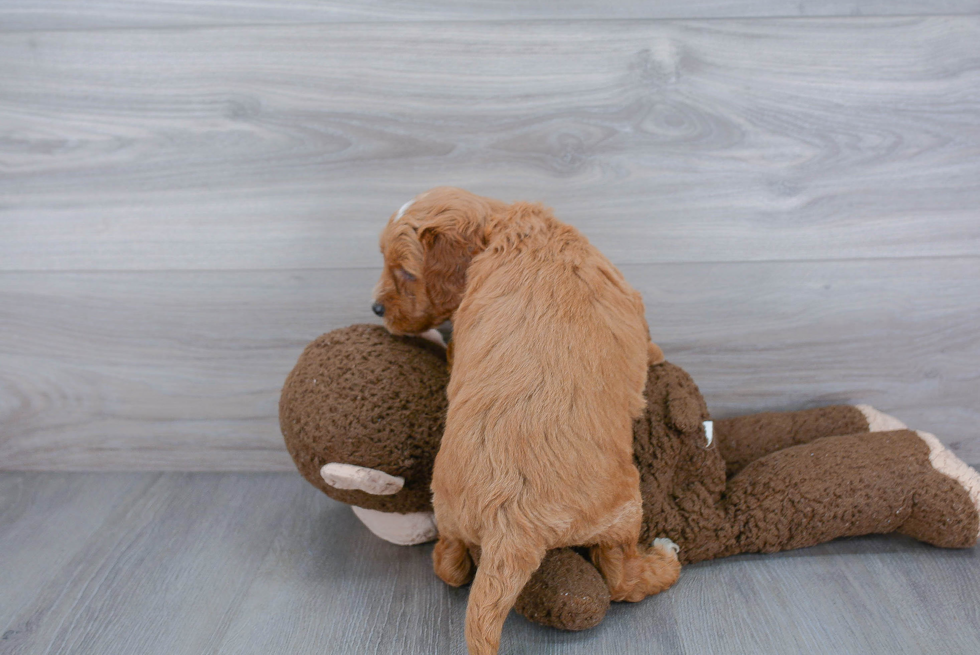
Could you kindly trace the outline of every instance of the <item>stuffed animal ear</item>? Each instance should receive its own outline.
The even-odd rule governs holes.
[[[391,475],[379,470],[365,467],[342,463],[333,462],[324,465],[320,472],[324,482],[338,489],[354,489],[375,495],[393,495],[403,488],[405,481],[403,477]]]
[[[675,428],[684,433],[691,433],[701,429],[704,421],[708,418],[707,409],[699,390],[693,381],[685,374],[681,376],[672,376],[668,382],[667,405],[667,421]]]

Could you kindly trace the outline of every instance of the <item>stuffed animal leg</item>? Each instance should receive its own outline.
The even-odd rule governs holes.
[[[980,477],[930,435],[909,430],[899,430],[820,438],[811,442],[782,449],[749,463],[726,486],[726,517],[731,526],[728,542],[714,555],[719,557],[744,552],[772,552],[815,545],[838,537],[897,532],[940,547],[959,548],[974,547],[980,535]]]
[[[731,544],[718,556],[748,551],[765,552],[811,545],[841,536],[895,531],[941,547],[969,547],[975,545],[980,504],[980,476],[951,453],[932,435],[908,430],[903,423],[866,405],[850,406],[842,405],[796,412],[755,414],[715,422],[715,432],[730,480],[727,488],[728,506],[735,527]],[[781,518],[763,528],[757,519],[760,513]],[[760,488],[771,492],[773,485],[787,490],[783,493],[759,493]],[[801,501],[801,497],[819,497],[819,503]],[[813,484],[820,488],[819,496],[814,496]]]
[[[714,434],[720,453],[726,464],[727,475],[731,477],[751,462],[771,453],[796,445],[810,442],[821,437],[855,434],[863,432],[902,429],[907,428],[901,422],[866,405],[837,405],[793,412],[767,412],[714,421]]]

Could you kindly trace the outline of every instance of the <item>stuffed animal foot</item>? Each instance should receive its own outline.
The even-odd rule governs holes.
[[[907,429],[906,424],[896,418],[882,412],[869,405],[863,404],[855,405],[856,409],[861,412],[868,424],[868,432],[881,432]]]
[[[980,475],[950,451],[933,435],[923,432],[913,432],[928,448],[928,461],[923,463],[917,476],[907,481],[916,487],[912,512],[898,531],[936,546],[951,548],[968,548],[974,546],[980,538]]]
[[[611,601],[609,589],[595,566],[571,548],[560,548],[548,552],[537,571],[533,574],[518,598],[514,609],[529,620],[547,626],[564,630],[577,631],[587,629],[599,624],[607,613]]]
[[[645,549],[641,546],[597,546],[592,549],[593,561],[602,573],[609,587],[611,599],[617,601],[637,602],[648,596],[664,591],[674,584],[679,577],[681,566],[677,555],[678,547],[668,539],[657,539],[650,547]]]

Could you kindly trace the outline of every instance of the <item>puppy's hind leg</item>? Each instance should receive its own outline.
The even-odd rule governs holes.
[[[441,533],[434,548],[433,555],[433,564],[436,575],[449,585],[458,587],[471,581],[473,577],[472,570],[472,562],[466,545],[462,540]]]
[[[678,580],[681,567],[673,543],[654,543],[651,547],[645,548],[637,544],[600,545],[592,549],[593,561],[603,574],[609,586],[611,599],[615,601],[637,602],[648,596],[665,591]]]
[[[466,616],[465,634],[470,655],[494,655],[498,651],[503,625],[507,616],[527,582],[540,565],[546,551],[544,547],[531,546],[517,539],[497,537],[484,540],[480,562],[470,593]]]
[[[591,549],[592,560],[602,574],[609,588],[611,600],[637,602],[648,596],[662,592],[674,584],[679,578],[680,566],[675,545],[667,540],[657,540],[648,549],[638,544],[641,516],[639,510],[628,513],[629,518],[615,525],[600,537],[600,543]]]

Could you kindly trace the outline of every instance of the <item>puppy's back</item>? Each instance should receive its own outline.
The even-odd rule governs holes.
[[[518,203],[508,218],[492,232],[486,251],[472,260],[465,294],[454,321],[455,350],[446,431],[436,464],[433,491],[466,526],[458,526],[479,544],[482,520],[512,502],[523,508],[517,515],[533,524],[528,529],[554,530],[553,539],[625,501],[620,485],[608,484],[609,479],[631,480],[636,474],[632,462],[632,419],[643,409],[648,337],[640,295],[628,285],[616,268],[575,229],[559,222],[542,206]]]

